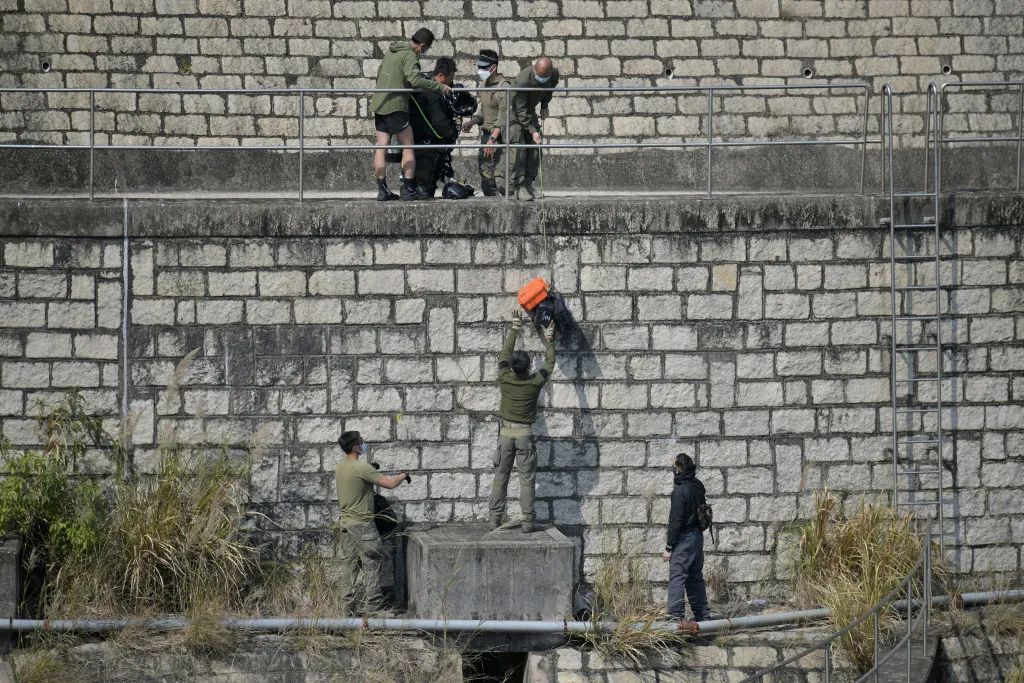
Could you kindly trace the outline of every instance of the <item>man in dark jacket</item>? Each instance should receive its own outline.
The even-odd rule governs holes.
[[[411,107],[411,121],[416,144],[455,144],[458,138],[459,130],[454,119],[454,113],[443,95],[436,91],[425,90],[413,93]],[[440,148],[421,148],[416,150],[415,161],[416,199],[429,199],[433,197],[441,172],[442,164],[447,152]],[[432,80],[450,87],[453,83],[456,69],[454,60],[448,57],[442,57],[437,60],[433,71]]]
[[[702,571],[704,562],[703,545],[703,533],[698,522],[697,509],[706,503],[704,484],[695,477],[695,464],[689,455],[680,452],[673,462],[674,486],[672,494],[666,546],[662,559],[670,564],[668,591],[668,614],[674,618],[683,619],[685,615],[684,597],[688,599],[695,621],[706,621],[710,616],[707,599],[705,582]]]

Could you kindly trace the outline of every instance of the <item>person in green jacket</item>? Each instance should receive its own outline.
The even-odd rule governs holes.
[[[554,323],[544,330],[545,360],[543,367],[536,373],[531,373],[531,358],[522,350],[513,351],[522,325],[521,310],[517,304],[513,313],[511,331],[506,337],[499,355],[498,378],[501,398],[498,414],[501,421],[498,448],[494,459],[495,473],[489,503],[490,527],[495,529],[502,525],[506,508],[507,488],[512,467],[515,462],[518,466],[520,489],[520,506],[523,519],[521,529],[524,534],[534,530],[534,498],[536,463],[536,454],[533,441],[532,426],[536,418],[538,397],[555,366]]]
[[[512,104],[512,143],[539,145],[542,143],[541,122],[547,115],[554,88],[559,84],[560,73],[548,57],[540,57],[533,65],[525,67],[516,78],[515,87],[531,89],[526,91],[515,91]],[[515,150],[511,181],[515,199],[531,201],[537,196],[532,183],[538,178],[540,147],[524,147]]]
[[[402,146],[402,181],[401,200],[415,200],[415,161],[414,150],[409,147],[415,141],[410,123],[409,104],[411,93],[387,92],[376,92],[371,100],[370,109],[375,115],[376,143],[377,147],[374,152],[374,166],[378,187],[377,201],[395,200],[396,195],[387,188],[385,149],[394,135]],[[446,93],[451,91],[450,87],[423,75],[417,58],[426,52],[434,41],[434,35],[429,29],[420,28],[413,35],[410,41],[398,41],[391,44],[379,67],[376,84],[377,89],[423,89]]]

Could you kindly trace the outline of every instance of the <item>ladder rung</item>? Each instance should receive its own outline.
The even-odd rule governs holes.
[[[894,316],[897,321],[907,321],[930,320],[937,320],[940,316],[932,314],[934,315],[900,315]]]
[[[921,229],[926,228],[934,230],[937,226],[933,223],[916,223],[914,224],[896,224],[892,227],[895,229]]]
[[[933,192],[894,192],[892,196],[901,197],[933,197],[935,193]]]
[[[910,286],[905,286],[895,287],[896,291],[910,291],[923,290],[934,291],[943,289],[941,285],[908,285]]]
[[[918,470],[906,470],[897,472],[898,475],[907,475],[934,474],[941,474],[941,469],[920,469]]]
[[[898,440],[896,444],[938,444],[942,440],[948,440],[949,437],[944,437],[941,439],[910,439]]]
[[[939,381],[939,377],[919,377],[915,378],[895,379],[896,383],[903,383],[926,382],[934,382]]]
[[[939,407],[935,406],[934,407],[914,408],[901,408],[897,407],[896,410],[897,413],[920,413],[937,412]]]
[[[899,353],[900,352],[934,351],[939,350],[940,346],[936,345],[930,346],[897,346],[895,350]]]
[[[936,500],[932,501],[897,501],[897,506],[912,506],[935,505],[940,505],[942,501]]]
[[[952,258],[952,255],[894,255],[891,259],[898,261],[907,261],[912,262],[929,260],[932,261],[939,259],[944,259]]]

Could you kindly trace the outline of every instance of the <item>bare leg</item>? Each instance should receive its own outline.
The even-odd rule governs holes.
[[[410,125],[396,134],[399,144],[403,145],[402,152],[402,169],[403,177],[409,180],[415,179],[415,159],[414,150],[407,146],[414,144],[413,133]]]
[[[374,150],[373,160],[375,173],[378,180],[384,180],[386,177],[386,171],[385,150],[383,146],[389,144],[391,135],[377,131],[376,134],[376,144],[378,148]]]

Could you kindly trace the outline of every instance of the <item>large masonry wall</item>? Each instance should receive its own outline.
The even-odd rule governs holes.
[[[117,422],[123,396],[135,417],[136,468],[151,472],[153,445],[173,428],[178,438],[244,448],[258,432],[263,443],[251,477],[253,498],[270,518],[265,530],[290,553],[307,541],[326,543],[324,531],[337,512],[332,473],[341,429],[360,429],[382,467],[415,471],[414,482],[391,493],[410,522],[428,523],[485,520],[497,426],[496,358],[516,289],[530,277],[542,273],[564,292],[583,334],[560,346],[538,426],[538,517],[577,538],[586,573],[601,553],[638,550],[650,558],[656,578],[667,571],[659,558],[671,484],[668,459],[680,449],[695,453],[719,523],[719,544],[708,547],[709,563],[749,590],[785,576],[790,523],[806,515],[814,493],[826,485],[855,502],[861,493],[885,495],[892,485],[889,427],[889,263],[875,199],[837,198],[716,201],[546,201],[539,207],[478,203],[380,207],[365,203],[287,203],[9,202],[0,209],[0,427],[16,447],[34,444],[33,404],[79,386],[92,410]],[[1019,196],[955,196],[944,203],[951,223],[943,238],[957,255],[949,272],[946,372],[947,427],[955,437],[945,452],[953,560],[961,571],[1019,570],[1024,539],[1024,262],[1020,256],[1024,206]],[[121,309],[125,233],[128,245],[128,320]],[[107,462],[98,450],[79,465],[100,472]],[[127,388],[117,359],[123,349],[129,358]],[[538,337],[529,334],[526,348],[539,353]]]
[[[887,80],[897,93],[896,108],[902,137],[922,133],[927,83],[948,80],[1003,80],[1024,77],[1024,10],[1018,0],[570,0],[407,0],[391,2],[311,0],[0,0],[0,86],[106,88],[333,88],[370,86],[386,46],[426,24],[439,36],[423,68],[439,55],[456,55],[461,79],[472,84],[477,50],[496,47],[503,56],[502,71],[508,77],[542,53],[553,57],[568,85],[865,82],[874,95]],[[299,134],[296,96],[141,93],[98,94],[96,98],[96,144],[294,144]],[[553,139],[697,140],[707,135],[706,95],[578,96],[556,97],[545,131]],[[755,92],[715,99],[715,134],[724,137],[855,136],[863,127],[864,102],[855,89],[826,97],[823,92]],[[0,140],[89,144],[89,95],[85,93],[0,93]],[[373,132],[365,97],[325,95],[307,98],[305,135],[309,144],[366,139]],[[946,128],[950,132],[1010,132],[1019,126],[1017,93],[1009,90],[989,96],[975,92],[950,96]],[[877,95],[869,108],[878,112]]]

